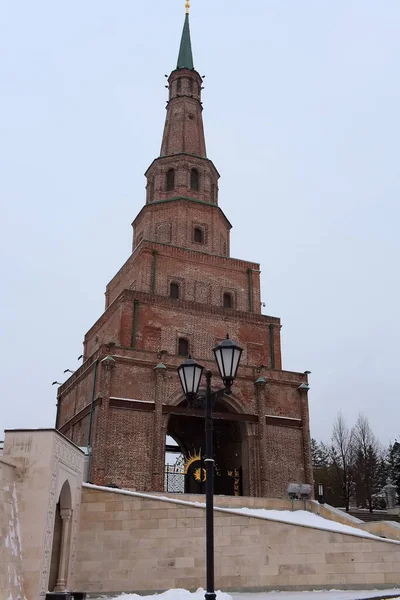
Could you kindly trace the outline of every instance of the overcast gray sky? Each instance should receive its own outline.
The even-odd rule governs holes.
[[[327,440],[339,408],[351,424],[362,410],[383,443],[400,435],[399,404],[399,280],[400,0],[265,0],[253,4],[241,1],[193,0],[190,16],[196,68],[205,75],[204,116],[209,156],[220,170],[220,204],[233,225],[231,256],[261,262],[264,312],[282,318],[283,366],[290,371],[312,370],[310,400],[312,436]],[[131,222],[145,201],[143,172],[159,153],[167,93],[164,76],[175,67],[184,16],[184,0],[91,0],[66,2],[50,0],[0,0],[0,78],[1,308],[1,395],[0,428],[45,427],[54,425],[56,390],[51,381],[64,381],[63,370],[77,368],[84,334],[103,312],[105,285],[128,257],[131,246]]]

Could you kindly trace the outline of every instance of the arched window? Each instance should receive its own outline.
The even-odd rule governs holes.
[[[167,171],[166,178],[166,189],[167,191],[171,191],[174,190],[175,186],[175,171],[174,169],[170,169]]]
[[[182,81],[180,77],[177,81],[177,93],[181,92],[182,86]]]
[[[178,354],[181,356],[185,356],[185,357],[189,355],[189,343],[187,339],[183,338],[179,338],[178,343]]]
[[[179,299],[180,297],[180,291],[179,284],[172,282],[170,285],[170,297],[174,299]]]
[[[214,184],[212,184],[211,189],[211,199],[213,203],[216,203],[216,185]]]
[[[195,227],[194,230],[194,242],[204,244],[204,233],[203,229],[199,227]]]
[[[189,89],[192,94],[193,92],[193,85],[194,83],[192,79],[189,79]]]
[[[223,307],[226,308],[232,308],[233,306],[233,301],[232,294],[227,292],[223,294]]]
[[[154,198],[154,180],[150,182],[149,181],[148,186],[149,202],[153,202]]]
[[[199,191],[199,187],[200,181],[199,173],[197,169],[191,169],[190,184],[191,189],[195,191]]]

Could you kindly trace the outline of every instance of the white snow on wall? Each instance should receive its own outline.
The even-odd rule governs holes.
[[[239,514],[298,526],[350,535],[356,537],[367,538],[387,543],[400,544],[400,542],[395,540],[385,539],[356,528],[329,520],[310,512],[304,511],[284,511],[248,508],[230,508],[214,507],[214,512],[223,512],[233,514]],[[90,489],[94,489],[119,494],[182,505],[206,508],[204,503],[193,502],[148,494],[113,488],[110,488],[84,483],[83,487]]]

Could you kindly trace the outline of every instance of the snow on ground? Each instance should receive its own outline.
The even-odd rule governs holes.
[[[360,600],[370,598],[377,598],[390,596],[393,598],[400,597],[400,589],[393,589],[389,590],[357,590],[347,591],[335,590],[323,591],[301,592],[276,592],[254,593],[232,593],[231,595],[220,591],[217,592],[217,600]],[[182,589],[169,590],[161,594],[156,594],[148,596],[142,596],[135,594],[124,594],[112,600],[204,600],[204,590],[200,588],[197,592],[192,593]]]
[[[232,593],[233,600],[360,600],[370,598],[379,598],[389,596],[396,599],[400,594],[400,589],[394,589],[390,590],[355,590],[345,591],[337,590],[298,592],[280,592],[258,593]]]

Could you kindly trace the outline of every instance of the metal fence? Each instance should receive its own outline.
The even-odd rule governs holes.
[[[182,469],[178,469],[176,465],[166,465],[164,477],[164,491],[172,493],[184,493],[185,489],[185,475]]]

